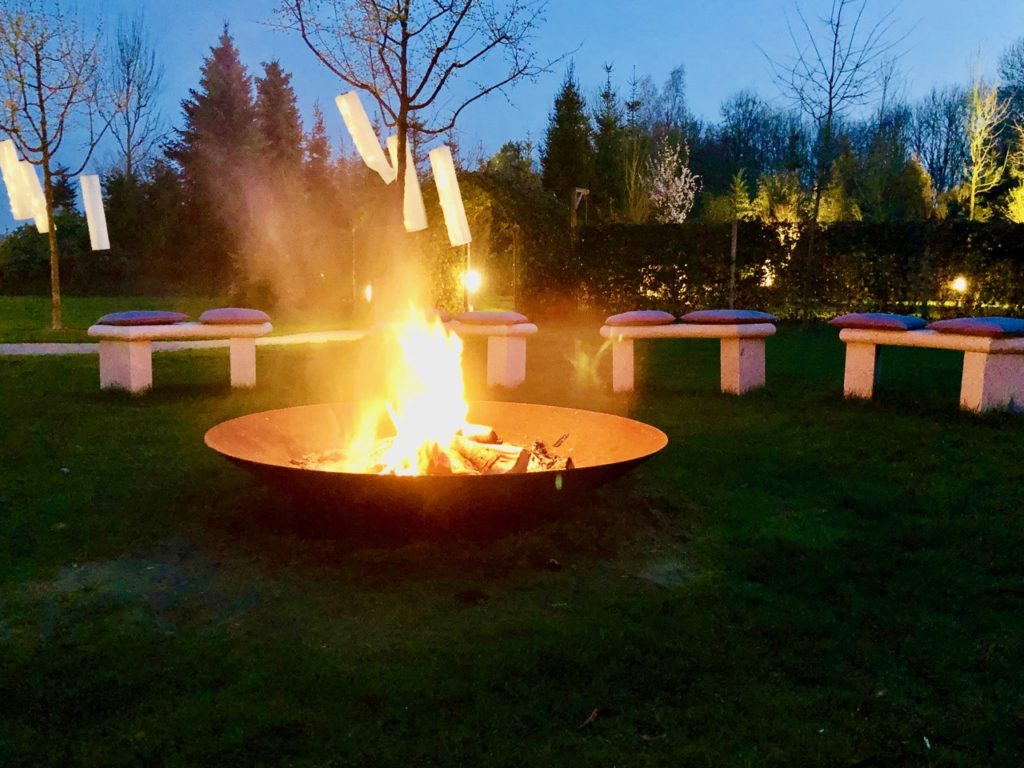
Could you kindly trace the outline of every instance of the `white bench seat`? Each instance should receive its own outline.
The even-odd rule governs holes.
[[[218,324],[183,322],[158,325],[117,325],[95,324],[88,329],[88,336],[99,340],[100,386],[104,389],[124,389],[136,395],[152,388],[152,341],[207,340],[229,340],[230,356],[230,378],[232,387],[252,387],[256,385],[255,339],[272,332],[272,323],[240,324]]]
[[[878,351],[880,346],[897,346],[964,351],[960,399],[960,408],[977,412],[998,408],[1024,409],[1024,337],[995,338],[935,331],[926,329],[905,331],[843,328],[840,332],[840,340],[846,344],[844,380],[844,394],[848,397],[868,399],[872,397],[877,378]]]
[[[461,337],[470,336],[484,336],[488,338],[487,383],[488,387],[501,386],[511,388],[519,386],[525,381],[526,371],[526,338],[539,332],[537,326],[532,323],[492,324],[478,324],[464,323],[454,320],[445,325]]]
[[[600,335],[612,341],[613,392],[629,392],[634,390],[634,355],[633,342],[637,339],[720,339],[721,391],[740,395],[765,385],[765,339],[775,334],[777,328],[771,323],[722,324],[674,323],[665,325],[601,326]]]

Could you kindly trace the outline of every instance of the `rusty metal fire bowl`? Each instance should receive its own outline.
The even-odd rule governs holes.
[[[558,454],[570,456],[576,468],[561,472],[549,471],[512,475],[403,476],[327,471],[296,466],[294,460],[304,455],[328,451],[343,446],[360,406],[351,402],[301,406],[249,414],[218,424],[205,434],[206,445],[265,480],[302,500],[304,509],[333,517],[361,516],[368,510],[380,515],[452,523],[490,518],[529,518],[539,510],[559,510],[588,491],[637,466],[667,445],[667,436],[657,428],[629,418],[579,409],[521,403],[478,401],[470,402],[470,421],[491,426],[506,442],[529,445],[538,440],[551,447],[558,443]]]

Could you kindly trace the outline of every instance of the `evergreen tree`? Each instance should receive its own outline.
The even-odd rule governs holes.
[[[594,138],[594,187],[593,194],[596,209],[606,219],[617,218],[625,198],[625,148],[626,132],[619,100],[611,82],[612,65],[605,64],[606,79],[604,87],[600,93],[600,104],[594,115],[596,130]]]
[[[591,140],[591,126],[584,100],[575,77],[574,69],[570,64],[550,116],[541,157],[543,187],[553,193],[564,203],[571,205],[573,192],[576,187],[590,188],[593,177],[593,148]]]
[[[72,182],[68,167],[63,165],[57,165],[53,171],[53,206],[55,213],[77,213],[77,184]]]
[[[310,187],[314,190],[331,176],[332,153],[323,113],[319,103],[315,103],[313,109],[313,126],[305,140],[304,149],[306,174]]]
[[[226,24],[217,44],[202,64],[199,89],[190,89],[190,97],[182,102],[184,127],[176,131],[178,139],[167,148],[167,156],[178,166],[184,183],[186,216],[190,225],[181,251],[198,279],[196,286],[209,290],[223,290],[237,280],[231,258],[240,251],[240,240],[250,226],[244,194],[251,180],[260,142],[256,124],[251,81]]]
[[[303,130],[296,102],[296,97],[291,84],[291,74],[284,72],[277,60],[263,63],[264,75],[256,79],[255,117],[261,140],[263,156],[274,166],[289,169],[297,169],[303,157]]]

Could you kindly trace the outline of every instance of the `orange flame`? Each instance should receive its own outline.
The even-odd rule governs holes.
[[[466,426],[468,412],[461,363],[463,345],[460,338],[447,330],[437,317],[429,321],[422,311],[410,307],[405,319],[386,327],[386,348],[395,348],[398,353],[389,363],[381,388],[381,398],[363,412],[356,430],[344,451],[345,458],[338,470],[349,472],[365,472],[378,471],[385,474],[412,475],[426,474],[431,456],[452,443],[458,432]],[[382,443],[378,429],[383,410],[396,430],[391,442]]]

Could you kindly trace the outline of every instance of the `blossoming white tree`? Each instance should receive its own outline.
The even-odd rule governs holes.
[[[687,164],[689,150],[684,140],[681,146],[676,146],[667,139],[662,139],[649,165],[649,185],[651,202],[655,212],[655,218],[660,223],[684,223],[693,206],[695,198],[701,187],[700,178],[691,171]]]

